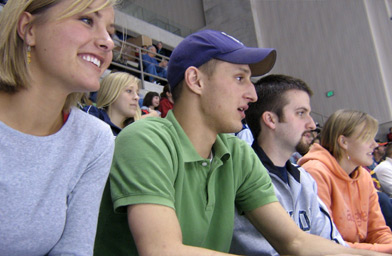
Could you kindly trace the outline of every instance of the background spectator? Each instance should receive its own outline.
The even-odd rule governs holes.
[[[369,166],[364,166],[364,169],[368,171],[371,176],[373,183],[374,186],[377,192],[378,196],[379,203],[387,225],[392,229],[392,204],[391,200],[388,195],[383,191],[381,189],[381,185],[376,173],[375,173],[374,169],[378,166],[379,161],[385,157],[385,145],[386,143],[377,142],[377,139],[376,141],[378,145],[379,146],[375,148],[373,152],[373,163]]]
[[[160,95],[160,101],[158,109],[161,113],[161,117],[163,118],[166,117],[168,111],[173,108],[173,102],[172,93],[170,92],[170,88],[169,84],[166,84],[163,89],[162,93]]]
[[[162,114],[158,110],[160,103],[160,97],[158,93],[153,91],[151,91],[147,93],[146,94],[143,100],[143,106],[141,107],[142,115],[153,113],[155,112],[159,117]]]
[[[254,139],[254,138],[250,129],[249,128],[248,123],[247,125],[246,119],[242,119],[242,128],[240,132],[233,134],[236,136],[240,139],[245,141],[250,146],[252,146]]]
[[[122,72],[116,72],[108,75],[102,79],[100,88],[97,95],[97,100],[96,107],[92,105],[84,107],[83,110],[97,117],[110,125],[112,131],[115,136],[127,125],[134,120],[135,114],[139,111],[138,104],[139,95],[138,94],[140,83],[140,79],[128,73]]]
[[[386,192],[391,198],[392,196],[392,144],[389,144],[386,149],[386,159],[376,166],[374,170],[376,174],[381,185],[381,187],[382,191]]]
[[[378,145],[374,150],[373,153],[373,160],[372,164],[367,167],[371,170],[375,170],[373,169],[384,159],[387,142],[381,142],[377,140],[376,141]]]
[[[388,142],[392,142],[392,127],[389,128],[389,133],[387,134],[387,138]]]
[[[145,72],[153,75],[162,77],[163,78],[167,78],[167,72],[166,68],[168,63],[165,59],[160,62],[156,59],[156,50],[155,46],[152,46],[152,45],[147,47],[148,52],[147,53],[142,55],[143,64],[143,68]],[[159,82],[159,78],[154,77],[150,76],[147,76],[148,81],[157,83]]]
[[[164,55],[162,56],[170,57],[170,52],[164,48],[163,49],[163,45],[161,41],[160,41],[155,45],[157,54]],[[157,58],[160,62],[162,59],[162,57],[158,56]]]

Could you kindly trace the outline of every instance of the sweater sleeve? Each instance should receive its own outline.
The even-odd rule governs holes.
[[[114,149],[114,141],[109,126],[97,139],[100,145],[92,145],[95,151],[92,155],[95,155],[88,164],[86,168],[74,187],[68,195],[67,200],[67,204],[66,221],[63,233],[60,240],[52,249],[48,255],[64,255],[87,256],[93,254],[93,248],[96,230],[99,207],[104,186],[108,177]],[[67,160],[72,162],[72,159]]]

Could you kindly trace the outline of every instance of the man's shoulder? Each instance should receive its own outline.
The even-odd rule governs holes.
[[[392,162],[390,162],[386,160],[383,161],[374,168],[374,172],[376,172],[376,173],[380,171],[381,170],[387,169],[391,169],[392,167]]]
[[[249,144],[245,141],[232,134],[229,134],[226,133],[222,134],[218,134],[217,139],[221,141],[221,143],[227,147],[228,151],[238,153],[240,154],[246,152],[253,152],[253,150]]]

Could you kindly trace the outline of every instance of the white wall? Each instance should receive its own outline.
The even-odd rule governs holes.
[[[327,117],[336,110],[342,108],[356,109],[369,113],[375,117],[382,123],[390,121],[392,116],[389,104],[390,86],[384,82],[387,72],[382,72],[381,65],[386,70],[391,68],[390,44],[391,40],[392,24],[386,14],[384,0],[371,0],[371,11],[363,1],[355,0],[338,0],[318,1],[296,0],[286,1],[282,0],[268,1],[255,1],[251,1],[258,14],[257,22],[260,29],[258,38],[262,38],[263,46],[276,47],[278,55],[277,62],[271,73],[283,73],[301,78],[312,88],[315,93],[311,101],[313,110]],[[324,94],[330,90],[335,90],[335,96],[328,98]],[[378,38],[374,37],[375,27],[379,30]],[[375,17],[370,16],[371,23],[368,18],[368,12],[375,13]],[[385,56],[383,62],[380,56]]]

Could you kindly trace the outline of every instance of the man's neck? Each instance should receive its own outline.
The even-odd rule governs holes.
[[[294,152],[290,153],[291,152],[285,152],[284,147],[280,147],[278,143],[276,142],[279,140],[274,141],[271,136],[268,138],[263,136],[259,136],[257,141],[259,146],[262,148],[265,153],[275,166],[281,167],[285,166],[286,163],[290,157]]]
[[[200,118],[195,111],[188,111],[178,106],[173,108],[173,113],[176,119],[186,134],[196,150],[200,156],[207,159],[210,156],[213,144],[216,142],[217,134],[213,132],[207,127],[203,123]]]

